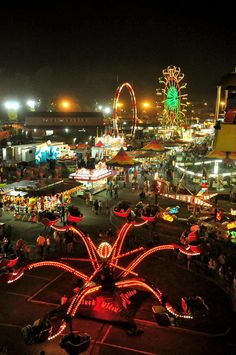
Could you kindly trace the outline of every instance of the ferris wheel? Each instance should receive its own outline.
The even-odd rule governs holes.
[[[118,117],[118,112],[117,114],[118,108],[119,98],[122,91],[125,87],[127,88],[130,95],[132,107],[132,123],[131,130],[130,134],[132,138],[134,138],[137,122],[138,121],[137,114],[137,106],[135,94],[132,85],[126,82],[126,83],[121,84],[117,89],[115,94],[113,106],[113,123],[116,134],[119,136]]]
[[[169,66],[162,71],[163,77],[159,78],[159,83],[165,86],[163,87],[165,88],[157,89],[157,96],[161,95],[162,97],[163,110],[162,115],[162,126],[167,127],[178,127],[184,122],[186,109],[184,108],[187,106],[186,102],[188,94],[183,92],[186,87],[187,83],[182,82],[184,75],[179,67],[173,66]]]

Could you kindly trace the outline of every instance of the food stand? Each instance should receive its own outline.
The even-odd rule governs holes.
[[[77,170],[76,172],[69,175],[69,178],[77,181],[82,184],[81,187],[82,188],[78,191],[78,195],[84,195],[84,193],[90,193],[95,194],[101,191],[106,189],[107,183],[107,177],[108,179],[112,175],[112,171],[107,169],[105,164],[103,163],[98,163],[95,167],[95,169],[90,169],[82,168]]]

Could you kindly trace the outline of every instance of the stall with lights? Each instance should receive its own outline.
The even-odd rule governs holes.
[[[76,172],[69,175],[69,178],[77,181],[82,184],[80,190],[77,194],[82,195],[85,193],[90,193],[95,194],[101,191],[106,189],[107,183],[107,179],[112,176],[112,171],[107,169],[104,163],[100,163],[95,166],[95,169],[90,169],[82,168],[77,170]]]

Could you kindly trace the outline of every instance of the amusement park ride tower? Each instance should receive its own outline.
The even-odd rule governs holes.
[[[225,107],[225,122],[232,123],[234,118],[235,120],[236,116],[236,67],[233,72],[225,74],[218,83],[217,88],[216,108],[215,109],[215,118],[216,122],[219,119],[220,107],[222,96],[222,88],[224,92],[224,94],[223,103]]]
[[[216,108],[215,115],[216,123],[215,130],[216,128],[213,150],[209,156],[218,158],[220,157],[223,159],[236,160],[236,71],[223,76],[218,85],[217,88]],[[224,101],[225,107],[224,122],[222,123],[218,121],[219,115],[219,110],[221,99],[221,91],[222,87],[224,90]]]

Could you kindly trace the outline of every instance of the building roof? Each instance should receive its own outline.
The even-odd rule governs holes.
[[[231,88],[235,88],[236,90],[236,67],[235,70],[232,72],[225,74],[221,79],[218,84],[218,85],[223,87],[227,89]]]
[[[79,117],[88,118],[92,117],[97,118],[102,118],[104,117],[102,112],[54,112],[40,111],[36,111],[34,112],[27,112],[25,116],[28,118],[29,117],[62,117],[60,118],[67,117],[75,117],[73,118]]]

